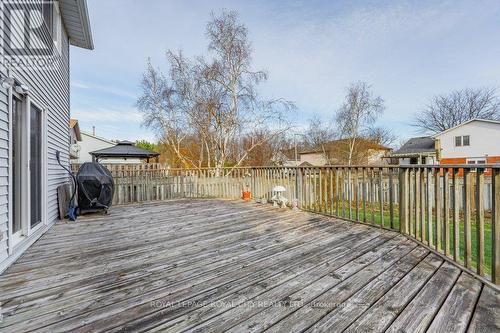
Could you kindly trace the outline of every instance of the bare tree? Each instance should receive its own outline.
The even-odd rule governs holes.
[[[368,129],[365,139],[375,142],[383,146],[389,147],[393,146],[397,142],[398,138],[391,129],[383,126],[376,127],[372,127]]]
[[[473,89],[469,88],[467,89],[453,91],[448,94],[434,96],[424,110],[415,116],[414,126],[418,128],[421,132],[438,133],[458,125],[464,122],[475,118],[496,120],[500,119],[500,102],[495,88],[485,88]]]
[[[321,152],[325,160],[329,165],[331,162],[331,152],[329,148],[329,143],[336,138],[335,130],[330,121],[326,121],[316,114],[314,114],[308,121],[308,127],[304,132],[302,136],[303,141],[301,145],[303,148],[310,149],[315,149]]]
[[[254,71],[251,66],[251,57],[252,49],[249,41],[247,28],[239,22],[235,11],[224,12],[219,16],[212,14],[212,19],[207,26],[207,35],[210,41],[209,48],[215,55],[212,67],[212,80],[218,83],[224,92],[221,99],[220,107],[214,118],[214,123],[216,146],[215,165],[218,169],[223,166],[229,152],[229,143],[237,134],[242,135],[246,134],[258,138],[251,143],[236,162],[238,166],[247,158],[249,153],[258,146],[289,129],[290,125],[285,116],[290,109],[294,108],[293,103],[281,99],[265,101],[260,99],[255,89],[257,85],[267,79],[267,74],[263,71]],[[261,133],[269,133],[262,138]]]
[[[160,71],[148,63],[147,69],[143,76],[141,84],[143,91],[143,95],[137,100],[137,105],[140,110],[147,111],[143,113],[143,124],[148,127],[153,129],[160,133],[164,144],[168,146],[184,164],[192,166],[197,166],[181,149],[183,142],[190,133],[187,129],[189,128],[189,118],[185,116],[189,98],[188,94],[181,91],[181,80],[176,76],[171,73],[170,77],[175,79],[169,81]],[[181,53],[174,59],[178,62],[177,66],[183,68],[187,66]],[[174,56],[168,58],[173,62]]]
[[[329,141],[333,140],[335,136],[333,128],[329,122],[325,121],[315,114],[308,121],[308,126],[303,135],[304,142],[303,145],[307,148],[318,148],[322,147]]]
[[[347,159],[348,165],[352,164],[356,146],[358,139],[366,135],[369,130],[371,125],[375,122],[377,118],[384,110],[384,102],[382,98],[374,96],[370,90],[371,86],[364,82],[357,82],[352,84],[348,87],[344,102],[340,109],[337,111],[336,118],[337,125],[342,138],[344,139],[347,145]]]
[[[167,59],[170,70],[166,76],[149,65],[142,83],[143,93],[137,104],[144,115],[144,125],[157,131],[185,164],[200,168],[205,157],[207,166],[214,166],[218,169],[228,164],[230,156],[237,157],[229,164],[237,166],[244,162],[252,150],[270,140],[285,133],[291,126],[288,115],[295,107],[293,103],[283,99],[263,100],[257,93],[257,85],[267,79],[267,74],[263,71],[252,70],[251,61],[252,50],[246,27],[238,21],[237,13],[224,11],[220,16],[212,15],[206,31],[209,43],[210,58],[198,57],[191,61],[183,57],[182,53],[167,52]],[[199,137],[197,161],[186,156],[182,142],[188,137]],[[245,142],[244,150],[234,148],[243,137],[256,138]],[[236,149],[240,153],[236,155],[231,152]]]

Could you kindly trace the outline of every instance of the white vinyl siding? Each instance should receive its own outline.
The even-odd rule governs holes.
[[[441,146],[441,158],[480,158],[500,156],[500,146],[498,143],[500,139],[500,123],[476,120],[441,133],[434,137],[440,140]],[[460,146],[455,145],[458,137],[462,141]]]

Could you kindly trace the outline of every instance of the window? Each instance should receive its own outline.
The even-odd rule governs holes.
[[[486,159],[482,158],[473,158],[471,159],[467,159],[467,162],[465,162],[469,165],[486,164]],[[476,171],[476,168],[472,168],[471,171],[474,172]]]
[[[42,3],[42,9],[43,19],[49,33],[59,54],[61,53],[62,41],[62,24],[60,11],[59,6],[57,1],[44,0]]]
[[[43,18],[45,23],[51,36],[53,35],[53,3],[50,1],[44,1],[42,2],[42,6]]]
[[[465,146],[470,146],[470,137],[469,135],[466,135],[462,136],[455,136],[455,145],[456,147]]]
[[[482,158],[478,158],[474,159],[467,159],[467,164],[486,164],[486,159]]]
[[[61,54],[62,46],[62,26],[61,15],[58,3],[54,1],[53,8],[54,6],[53,27],[53,35],[52,35],[55,46],[60,55]]]

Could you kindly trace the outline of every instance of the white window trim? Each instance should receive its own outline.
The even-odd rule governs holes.
[[[476,162],[483,161],[484,161],[484,164],[486,164],[487,158],[485,157],[480,157],[476,158],[467,158],[466,161],[467,164],[479,164]]]
[[[13,91],[12,87],[8,89],[8,111],[9,131],[8,154],[8,158],[9,162],[8,167],[8,222],[7,226],[8,236],[8,255],[11,255],[13,252],[14,242],[12,230],[13,220],[13,175],[12,168],[13,160],[12,156],[13,152],[13,146],[12,113],[12,107]]]
[[[48,226],[48,213],[47,209],[48,199],[48,158],[47,135],[48,137],[47,128],[47,112],[48,108],[40,101],[31,94],[27,94],[27,107],[30,107],[32,104],[39,109],[42,114],[41,122],[42,120],[42,159],[41,163],[42,167],[41,174],[42,174],[41,189],[42,194],[41,203],[41,222],[32,229],[29,222],[28,225],[28,237],[44,226]],[[29,157],[30,152],[28,143],[28,149],[26,149]],[[28,207],[30,207],[30,199],[28,195]],[[28,185],[30,182],[30,177],[28,177]],[[28,221],[31,220],[28,213]],[[29,120],[28,125],[29,127]]]
[[[61,14],[58,1],[54,1],[53,4],[53,32],[54,36],[52,37],[54,42],[55,47],[59,54],[60,56],[62,53],[62,21]]]

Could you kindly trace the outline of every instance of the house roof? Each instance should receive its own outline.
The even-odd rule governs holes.
[[[127,141],[122,141],[112,147],[102,149],[95,151],[89,153],[96,157],[130,157],[147,158],[159,156],[160,154],[156,152],[151,151],[135,146],[133,142]]]
[[[463,126],[476,121],[491,123],[500,125],[500,121],[496,120],[474,118],[474,119],[469,120],[462,123],[456,126],[452,127],[433,136],[435,138],[440,136],[459,127]]]
[[[77,141],[82,141],[82,139],[81,132],[79,127],[78,120],[76,119],[70,119],[70,124],[69,122],[70,128],[74,130]]]
[[[389,151],[392,149],[381,145],[377,142],[361,138],[356,139],[360,145],[361,143],[365,149],[371,149]],[[325,150],[329,151],[333,149],[338,148],[339,145],[348,143],[348,139],[341,139],[337,140],[330,141],[324,144]],[[322,153],[324,149],[320,148],[307,149],[299,151],[299,154],[303,154]]]
[[[434,138],[430,137],[416,137],[410,139],[399,149],[393,152],[390,156],[400,156],[405,155],[405,156],[426,154],[433,153],[435,154],[435,142]]]
[[[289,149],[284,149],[279,152],[286,158],[290,160],[295,159],[295,149],[293,148]]]
[[[115,142],[102,137],[98,136],[86,131],[81,131],[82,134],[104,142],[107,143],[114,145],[118,144]]]
[[[87,5],[86,0],[59,0],[59,6],[63,22],[69,37],[70,44],[79,47],[91,50],[95,48],[94,47]]]

